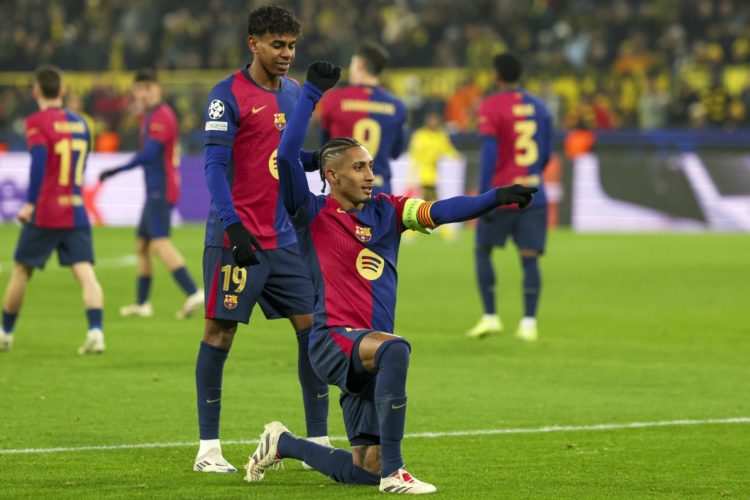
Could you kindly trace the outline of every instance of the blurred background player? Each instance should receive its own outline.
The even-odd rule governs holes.
[[[427,201],[434,201],[438,199],[436,188],[438,175],[438,161],[444,157],[453,158],[461,156],[455,148],[443,126],[443,122],[440,114],[436,112],[430,112],[425,116],[424,125],[413,133],[409,145],[409,156],[418,175],[421,192],[421,198]]]
[[[396,97],[380,86],[379,76],[387,64],[389,57],[385,48],[374,42],[364,42],[353,56],[349,68],[349,85],[330,92],[320,104],[320,120],[322,143],[326,143],[331,137],[352,137],[365,145],[374,157],[376,182],[374,194],[391,193],[391,175],[390,160],[400,156],[405,146],[405,127],[407,112],[405,105]]]
[[[22,305],[27,285],[35,268],[43,269],[53,250],[57,251],[60,266],[69,266],[82,289],[88,325],[85,343],[77,350],[81,354],[102,353],[105,349],[102,327],[103,292],[93,269],[94,258],[91,231],[81,194],[82,181],[91,139],[88,126],[82,117],[62,107],[65,90],[60,69],[52,66],[43,66],[37,69],[32,92],[40,110],[29,116],[25,123],[25,132],[31,157],[30,179],[26,201],[18,214],[18,218],[23,224],[14,256],[15,263],[4,296],[0,337],[0,351],[7,351],[12,347],[14,326]]]
[[[287,9],[264,5],[249,14],[247,45],[253,55],[252,63],[216,85],[210,94],[205,114],[205,177],[212,199],[206,230],[204,257],[204,281],[206,289],[206,323],[196,365],[196,379],[200,440],[199,450],[194,465],[194,471],[227,473],[237,471],[222,455],[219,437],[223,367],[234,339],[238,322],[248,323],[254,305],[258,302],[268,319],[289,318],[298,339],[298,376],[302,388],[308,438],[327,446],[328,386],[313,372],[308,356],[308,340],[312,322],[313,292],[311,281],[300,257],[295,234],[279,194],[277,154],[280,138],[299,95],[300,85],[286,75],[294,59],[300,24]],[[306,160],[311,166],[314,154],[306,154]]]
[[[283,201],[300,238],[300,248],[315,286],[315,324],[310,343],[310,356],[316,370],[329,383],[341,388],[341,406],[352,451],[327,448],[294,436],[281,422],[271,422],[265,426],[257,448],[248,462],[246,478],[248,482],[261,481],[267,470],[284,458],[303,460],[320,472],[341,483],[377,485],[382,493],[423,494],[436,492],[435,486],[418,480],[406,470],[401,453],[407,403],[406,383],[411,347],[405,339],[393,334],[397,291],[397,259],[401,234],[408,229],[424,232],[441,224],[474,218],[502,204],[515,203],[527,205],[536,189],[517,185],[495,189],[476,197],[459,196],[435,202],[383,194],[373,197],[375,176],[373,158],[364,146],[350,137],[332,139],[320,151],[321,174],[331,187],[331,194],[317,196],[310,191],[299,156],[313,109],[325,91],[337,83],[341,69],[329,62],[317,61],[308,66],[307,80],[279,148],[279,171]]]
[[[163,93],[154,73],[147,71],[141,71],[136,74],[133,86],[133,94],[137,104],[145,114],[142,119],[141,130],[142,149],[127,164],[101,172],[99,181],[104,181],[117,174],[143,165],[146,188],[146,200],[136,234],[136,252],[138,260],[138,272],[135,303],[120,308],[120,315],[148,317],[154,315],[149,299],[153,274],[152,251],[163,262],[187,298],[176,314],[177,319],[187,318],[203,306],[203,290],[198,290],[186,266],[185,259],[170,239],[172,209],[179,199],[180,183],[179,169],[180,157],[178,121],[174,112],[168,104],[162,101]]]
[[[536,314],[541,285],[538,257],[544,252],[547,229],[547,200],[542,182],[542,173],[550,158],[553,142],[553,129],[551,116],[540,99],[524,91],[519,84],[523,68],[520,59],[513,54],[505,53],[495,56],[493,61],[500,92],[486,98],[480,105],[479,118],[479,132],[482,141],[480,156],[480,193],[501,185],[516,183],[540,188],[532,204],[523,210],[516,206],[503,207],[481,218],[477,226],[475,255],[477,280],[485,314],[474,327],[465,333],[474,339],[502,330],[502,323],[496,311],[495,292],[495,275],[490,253],[494,246],[504,247],[507,237],[512,236],[520,254],[523,276],[524,315],[515,334],[525,341],[537,341]]]

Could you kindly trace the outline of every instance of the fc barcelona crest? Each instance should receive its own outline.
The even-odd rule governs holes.
[[[275,128],[280,131],[284,129],[286,126],[286,122],[285,113],[275,113],[274,116],[274,124]]]
[[[355,236],[361,241],[366,243],[370,241],[372,237],[371,228],[367,227],[362,227],[357,225],[355,231]]]
[[[238,299],[237,295],[227,294],[226,294],[224,298],[224,307],[230,310],[234,310],[237,307],[238,303]]]

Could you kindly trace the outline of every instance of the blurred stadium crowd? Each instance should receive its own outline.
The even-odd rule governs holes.
[[[296,0],[277,2],[292,9],[303,24],[303,38],[297,48],[296,72],[315,59],[326,58],[346,65],[354,47],[364,38],[379,40],[391,51],[391,69],[386,72],[385,83],[404,99],[411,112],[410,125],[417,127],[426,111],[440,110],[453,132],[471,131],[475,126],[475,106],[491,84],[489,69],[492,55],[507,48],[521,54],[527,66],[527,87],[545,99],[560,128],[586,127],[594,129],[692,127],[732,128],[750,126],[750,23],[750,3],[745,0],[531,0],[524,3],[512,0],[368,0]],[[0,72],[29,72],[44,61],[56,64],[70,72],[122,72],[150,66],[165,71],[214,70],[204,84],[192,72],[183,84],[168,86],[167,94],[180,115],[184,133],[200,130],[205,96],[218,76],[248,62],[244,18],[251,9],[266,2],[233,0],[162,0],[1,0],[3,15],[0,19]],[[95,75],[79,86],[71,106],[93,116],[99,130],[134,130],[137,124],[127,111],[130,101],[126,86]],[[34,108],[27,86],[7,77],[0,85],[0,128],[4,131],[18,130],[20,120]]]

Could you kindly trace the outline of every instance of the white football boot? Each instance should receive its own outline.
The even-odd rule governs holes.
[[[537,327],[536,318],[532,317],[524,317],[521,321],[515,335],[522,340],[529,342],[534,342],[538,340],[538,334]]]
[[[253,454],[252,454],[246,467],[247,470],[245,480],[249,482],[258,482],[262,480],[266,471],[270,468],[277,468],[283,466],[281,460],[277,458],[278,444],[279,439],[282,434],[289,431],[283,424],[277,421],[273,421],[265,425],[264,430],[260,436],[258,446]]]
[[[13,343],[14,339],[14,335],[6,333],[0,330],[0,352],[6,352],[11,350]]]
[[[187,319],[204,306],[204,289],[199,289],[194,293],[187,297],[180,310],[175,313],[175,319]]]
[[[306,440],[329,448],[333,448],[331,444],[328,436],[320,436],[316,437],[310,437],[306,438]],[[304,470],[313,470],[313,468],[304,462],[302,462],[302,466]]]
[[[474,339],[478,339],[491,334],[498,334],[504,329],[501,321],[499,315],[494,315],[484,314],[476,325],[465,333],[467,337]]]
[[[101,329],[95,328],[87,331],[86,339],[83,345],[78,349],[78,353],[82,355],[85,354],[102,354],[105,350],[105,346],[103,333]]]
[[[437,488],[433,485],[419,480],[415,478],[403,467],[402,467],[389,476],[381,479],[379,489],[380,492],[402,494],[427,494],[436,492]]]
[[[211,448],[205,454],[196,456],[193,471],[197,472],[218,473],[236,473],[237,469],[224,458],[220,449],[218,448]]]
[[[126,317],[130,316],[149,317],[153,316],[153,310],[151,304],[147,302],[143,304],[132,304],[125,306],[121,307],[119,311],[120,315]]]

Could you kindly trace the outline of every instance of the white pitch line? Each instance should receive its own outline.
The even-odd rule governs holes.
[[[736,417],[734,418],[694,420],[680,420],[649,422],[637,422],[614,424],[598,424],[575,426],[549,426],[534,428],[513,428],[420,433],[406,434],[404,438],[431,438],[454,437],[512,434],[530,434],[560,432],[591,431],[652,428],[659,427],[708,425],[723,424],[750,424],[750,417]],[[87,451],[163,448],[192,447],[196,446],[196,441],[185,442],[146,443],[113,445],[98,445],[75,447],[38,448],[16,449],[0,449],[0,455],[19,454],[36,454]],[[257,444],[258,440],[223,440],[223,444],[227,445],[248,444]],[[330,437],[331,441],[346,441],[347,437]]]

